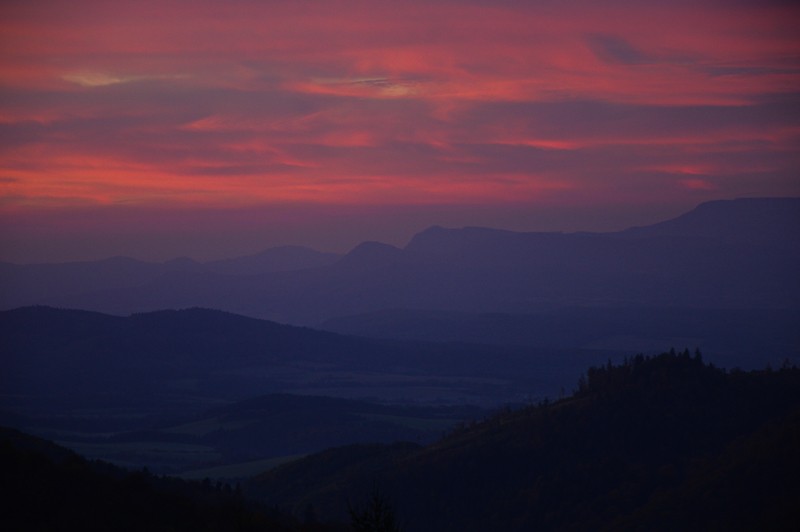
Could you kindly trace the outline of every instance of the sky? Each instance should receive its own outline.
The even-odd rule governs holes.
[[[3,1],[0,5],[0,261],[25,262],[87,260],[122,254],[152,261],[184,256],[205,260],[251,253],[276,245],[299,244],[341,253],[367,239],[401,246],[426,226],[485,226],[526,231],[608,231],[669,219],[707,200],[760,196],[800,196],[800,7],[785,1],[665,1],[445,0],[367,1],[143,0],[128,2]]]

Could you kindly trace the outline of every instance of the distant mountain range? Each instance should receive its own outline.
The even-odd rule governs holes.
[[[693,210],[676,218],[648,226],[631,228],[620,233],[626,236],[659,236],[711,238],[747,244],[756,244],[795,249],[800,245],[800,201],[796,198],[749,198],[729,201],[714,201],[703,203]]]
[[[768,365],[779,366],[786,359],[800,364],[800,309],[727,309],[636,307],[566,307],[545,312],[523,313],[478,313],[391,309],[331,319],[320,325],[321,329],[348,335],[434,342],[461,342],[524,346],[540,349],[601,349],[628,352],[657,353],[666,346],[701,348],[707,359],[722,367],[730,368],[759,369]]]
[[[157,264],[119,258],[95,262],[37,265],[0,264],[0,309],[40,303],[120,314],[199,306],[295,324],[316,324],[336,317],[388,309],[519,313],[578,306],[609,307],[773,308],[799,308],[800,291],[800,198],[766,198],[710,202],[674,220],[614,233],[521,233],[482,228],[445,229],[436,226],[416,235],[404,249],[368,241],[342,257],[301,248],[277,248],[256,256],[202,264],[186,259]]]
[[[317,268],[332,264],[340,258],[338,254],[320,252],[300,246],[284,246],[269,249],[253,255],[201,263],[188,258],[179,258],[161,263],[145,262],[126,257],[115,257],[97,261],[19,265],[8,263],[0,263],[0,307],[7,309],[87,294],[109,291],[130,289],[182,274],[203,275],[208,279],[221,278],[228,276],[243,276]]]

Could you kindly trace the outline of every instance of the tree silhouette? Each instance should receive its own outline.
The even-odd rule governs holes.
[[[395,513],[385,496],[377,486],[374,486],[370,495],[368,502],[361,508],[354,508],[348,505],[348,509],[351,519],[351,527],[356,532],[400,532]]]

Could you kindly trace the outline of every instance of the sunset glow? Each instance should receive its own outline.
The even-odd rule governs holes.
[[[656,213],[675,213],[711,198],[800,195],[800,38],[800,8],[785,2],[562,2],[429,1],[425,2],[229,2],[172,0],[129,2],[4,2],[0,10],[0,224],[0,260],[72,259],[125,251],[102,244],[65,252],[75,235],[69,221],[86,216],[97,221],[78,232],[85,243],[106,232],[138,232],[139,237],[181,234],[169,211],[184,213],[193,221],[212,215],[219,234],[249,234],[218,253],[251,250],[297,238],[312,246],[339,250],[368,237],[397,242],[432,223],[484,224],[526,230],[608,229],[635,219],[649,205]],[[535,212],[543,209],[582,221],[586,227],[544,227]],[[624,212],[615,220],[592,220],[604,208]],[[41,248],[61,237],[58,253]],[[182,252],[214,255],[195,246]],[[148,255],[131,243],[130,254]],[[148,217],[164,216],[160,225]]]

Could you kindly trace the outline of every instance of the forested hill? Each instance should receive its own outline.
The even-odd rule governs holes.
[[[348,508],[359,510],[378,504],[410,531],[524,530],[795,530],[800,517],[800,369],[792,367],[752,372],[719,370],[688,353],[631,358],[621,365],[609,364],[589,370],[573,396],[559,401],[500,412],[482,421],[462,426],[438,442],[423,448],[414,444],[364,445],[334,448],[267,472],[245,486],[245,495],[256,498],[254,507],[227,489],[120,470],[106,464],[88,462],[62,448],[8,429],[0,429],[0,465],[4,471],[5,505],[0,506],[0,529],[49,529],[71,525],[86,530],[122,529],[219,530],[337,530],[342,528],[318,524],[332,519],[348,523]],[[299,525],[313,515],[316,526]]]
[[[250,493],[295,510],[312,504],[321,515],[337,515],[349,500],[363,500],[370,488],[377,485],[409,530],[741,530],[791,530],[800,520],[800,456],[800,370],[793,368],[748,372],[719,370],[688,353],[637,357],[621,365],[590,369],[573,396],[560,401],[497,414],[484,421],[459,429],[431,447],[351,447],[331,450],[266,473],[249,485]]]
[[[317,525],[314,529],[304,527],[297,520],[262,506],[253,505],[244,500],[237,488],[208,482],[191,482],[173,478],[155,476],[146,471],[130,472],[107,463],[87,460],[68,450],[52,443],[8,428],[0,427],[0,467],[3,472],[3,500],[0,506],[0,529],[34,531],[64,530],[99,531],[213,531],[232,530],[253,532],[314,530],[322,532],[347,529],[343,527]]]

